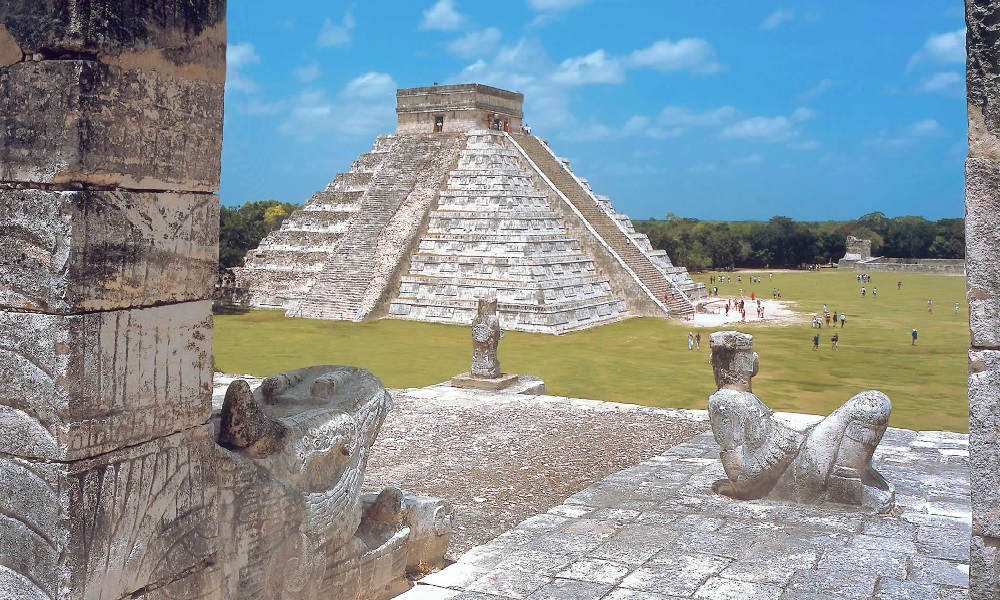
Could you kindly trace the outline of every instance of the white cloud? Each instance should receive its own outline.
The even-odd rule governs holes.
[[[795,14],[791,11],[777,9],[761,22],[759,28],[762,30],[768,30],[777,28],[783,23],[792,20]]]
[[[369,72],[358,77],[349,82],[341,93],[341,97],[355,99],[377,99],[391,96],[394,102],[395,98],[396,83],[390,75],[383,73],[373,72]]]
[[[591,0],[528,0],[528,5],[534,10],[543,12],[550,11],[563,11],[585,4]]]
[[[930,76],[922,78],[915,88],[915,91],[922,93],[939,93],[951,95],[964,95],[964,89],[965,79],[958,72],[948,71],[935,73]]]
[[[804,107],[800,107],[795,110],[791,116],[792,121],[804,121],[812,119],[816,115],[816,111]]]
[[[250,94],[255,93],[260,90],[256,83],[241,71],[249,65],[260,63],[260,58],[256,53],[253,44],[248,42],[227,45],[226,56],[227,71],[226,86],[227,90],[233,90]]]
[[[465,17],[456,11],[453,0],[438,0],[433,6],[423,12],[423,18],[419,26],[420,29],[438,30],[447,31],[459,29],[465,22]]]
[[[717,61],[715,52],[711,45],[703,39],[697,38],[686,38],[675,41],[667,39],[657,41],[647,48],[633,51],[629,60],[630,66],[654,69],[660,71],[681,71],[685,70],[700,73],[709,73],[723,71],[726,67]]]
[[[370,136],[391,129],[395,119],[395,94],[396,84],[389,74],[370,72],[351,80],[334,99],[321,90],[304,90],[288,101],[289,109],[288,115],[279,128],[280,133],[292,136],[302,142],[309,142],[323,136]]]
[[[447,50],[451,53],[462,58],[469,59],[489,55],[495,52],[500,42],[502,35],[501,31],[495,27],[489,27],[480,31],[473,31],[451,42],[447,46]]]
[[[807,150],[805,151],[814,150],[819,148],[823,145],[821,143],[815,140],[803,140],[799,141],[795,141],[788,144],[788,147],[795,150]]]
[[[730,162],[733,166],[744,166],[753,164],[757,164],[763,162],[764,158],[761,154],[753,154],[746,156],[732,159]]]
[[[723,129],[720,136],[725,139],[739,139],[766,142],[782,142],[787,141],[799,135],[798,131],[791,119],[783,116],[775,117],[752,117],[727,126]]]
[[[864,142],[866,146],[878,149],[893,149],[913,146],[924,140],[944,135],[947,131],[934,119],[924,119],[892,132],[887,129],[880,130],[877,136]]]
[[[638,115],[631,117],[620,130],[622,136],[642,136],[657,139],[666,139],[680,136],[694,128],[719,126],[732,119],[738,114],[733,106],[726,106],[698,112],[685,107],[675,106],[668,106],[663,108],[655,118]]]
[[[616,84],[624,81],[625,73],[620,61],[608,56],[602,48],[584,56],[570,58],[563,61],[552,75],[552,80],[558,84],[571,86],[578,85],[602,83],[607,84]]]
[[[310,83],[318,79],[322,72],[319,63],[313,61],[313,63],[294,69],[293,74],[295,78],[304,83]]]
[[[798,95],[798,99],[802,102],[806,102],[821,95],[838,83],[832,79],[828,78],[825,78],[816,85],[802,92]]]
[[[325,20],[315,44],[320,47],[339,47],[350,43],[352,36],[351,30],[357,25],[351,11],[346,11],[339,24],[333,23],[329,18]]]
[[[951,32],[931,35],[920,49],[910,57],[907,67],[907,71],[919,64],[925,63],[938,64],[957,64],[964,63],[966,58],[965,40],[966,32],[965,27]]]

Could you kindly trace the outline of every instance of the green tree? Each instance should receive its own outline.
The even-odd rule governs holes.
[[[271,199],[262,201],[248,202],[239,207],[220,206],[219,248],[219,270],[243,265],[244,257],[249,250],[257,247],[262,239],[269,233],[279,228],[285,217],[300,206]]]

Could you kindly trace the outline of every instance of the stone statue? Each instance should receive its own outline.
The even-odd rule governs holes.
[[[474,348],[472,363],[471,374],[474,377],[494,379],[500,377],[501,373],[497,352],[499,340],[503,337],[497,313],[497,299],[491,295],[479,299],[477,314],[472,323],[472,333]]]
[[[368,455],[391,404],[391,396],[370,372],[356,367],[318,366],[282,373],[265,379],[254,393],[242,379],[231,383],[216,424],[224,458],[220,484],[225,504],[232,503],[236,524],[221,536],[228,539],[220,547],[233,549],[236,556],[256,557],[261,577],[240,580],[233,597],[253,597],[262,590],[276,598],[387,597],[374,592],[407,590],[403,565],[410,563],[408,556],[420,557],[416,570],[442,566],[426,562],[442,559],[451,529],[451,507],[442,501],[409,497],[392,487],[373,497],[364,498],[361,492]],[[440,558],[434,559],[424,546],[440,548]]]
[[[753,350],[753,337],[733,330],[711,334],[711,361],[718,389],[709,399],[708,408],[714,436],[720,447],[720,458],[728,478],[713,485],[715,491],[739,499],[774,498],[806,503],[833,502],[860,505],[877,512],[886,512],[893,507],[894,489],[871,465],[871,458],[887,426],[891,408],[889,399],[879,391],[866,391],[855,396],[822,421],[805,431],[798,431],[776,419],[772,411],[752,393],[751,380],[758,372],[758,356]]]

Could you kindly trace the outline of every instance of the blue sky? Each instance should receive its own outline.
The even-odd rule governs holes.
[[[801,2],[770,4],[761,2],[644,0],[512,0],[500,3],[465,0],[406,0],[351,2],[299,0],[282,8],[261,0],[229,2],[229,42],[221,200],[228,205],[269,198],[301,203],[341,172],[381,134],[395,130],[395,89],[441,83],[483,83],[525,93],[525,121],[618,209],[636,219],[675,215],[703,219],[744,220],[782,215],[802,220],[847,220],[878,209],[890,216],[961,217],[963,212],[963,161],[967,152],[964,89],[964,22],[960,0]]]

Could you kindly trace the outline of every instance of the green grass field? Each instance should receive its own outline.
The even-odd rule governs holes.
[[[754,382],[754,392],[774,410],[827,414],[860,390],[879,389],[889,395],[893,404],[892,426],[912,429],[968,431],[968,407],[966,378],[969,338],[964,277],[875,274],[862,300],[855,272],[826,270],[819,272],[780,272],[756,286],[746,283],[751,272],[741,272],[745,292],[760,291],[768,300],[773,285],[781,289],[783,300],[795,302],[798,312],[819,313],[823,304],[848,316],[836,353],[830,347],[831,328],[823,327],[819,352],[811,350],[814,331],[808,324],[731,326],[698,329],[686,323],[643,317],[563,336],[507,332],[499,347],[503,371],[541,376],[550,394],[677,408],[703,408],[715,387],[709,363],[708,332],[732,327],[754,334],[761,370]],[[218,371],[263,375],[314,364],[351,364],[371,369],[388,387],[417,387],[438,383],[470,368],[471,342],[469,327],[388,320],[360,324],[286,318],[278,311],[252,311],[245,314],[216,316],[214,350]],[[687,331],[701,331],[703,343],[700,352],[686,349]],[[734,272],[733,283],[720,287],[720,295],[739,293]],[[919,329],[918,347],[911,346],[911,329]],[[927,314],[926,299],[934,300],[934,312]],[[878,298],[871,299],[871,288],[878,287]],[[959,314],[954,311],[955,301],[961,302]],[[708,282],[708,274],[695,279]]]

